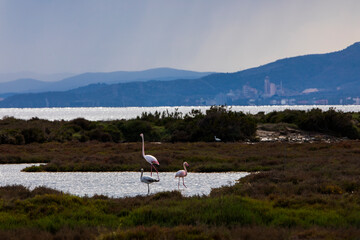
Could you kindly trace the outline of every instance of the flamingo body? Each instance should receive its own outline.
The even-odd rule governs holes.
[[[148,163],[153,164],[159,165],[159,163],[157,159],[155,157],[151,155],[145,155],[143,156]]]
[[[178,170],[180,171],[176,172],[175,177],[180,177],[178,178],[182,177],[186,177],[187,176],[187,172],[184,170]]]
[[[185,188],[186,186],[184,182],[184,176],[185,178],[187,175],[187,171],[186,167],[187,167],[190,165],[186,162],[183,163],[184,170],[179,170],[179,171],[175,173],[175,178],[177,177],[179,178],[178,185],[178,190],[179,188],[180,182],[180,178],[182,178],[183,180],[183,184]]]
[[[159,182],[159,179],[157,179],[147,176],[143,176],[143,169],[141,169],[141,174],[140,178],[141,182],[146,183],[148,186],[148,195],[150,191],[149,187],[149,183],[150,184],[154,182]]]
[[[144,158],[151,166],[151,177],[152,175],[152,168],[153,168],[156,170],[158,177],[159,180],[158,170],[155,168],[154,164],[159,165],[159,162],[158,161],[154,156],[150,155],[145,155],[144,144],[144,136],[142,132],[140,135],[142,139],[142,154]]]

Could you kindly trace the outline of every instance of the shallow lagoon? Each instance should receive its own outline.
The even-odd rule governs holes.
[[[147,194],[147,184],[140,182],[140,172],[48,172],[30,173],[21,171],[22,169],[35,164],[0,164],[0,186],[13,185],[22,185],[32,189],[39,186],[44,186],[55,189],[78,196],[84,196],[103,195],[111,197],[129,197]],[[185,180],[186,188],[182,186],[182,179],[180,182],[180,189],[183,196],[208,195],[212,188],[218,188],[222,186],[234,184],[239,179],[249,174],[245,172],[206,173],[195,173],[189,172]],[[151,184],[150,187],[150,193],[155,193],[159,192],[177,190],[178,188],[178,178],[174,179],[175,172],[159,172],[160,182]],[[145,172],[144,176],[150,176],[150,172]],[[156,178],[156,173],[152,175]]]

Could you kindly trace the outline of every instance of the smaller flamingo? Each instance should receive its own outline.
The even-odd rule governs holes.
[[[187,171],[186,167],[189,167],[189,164],[186,162],[183,163],[184,170],[179,170],[177,173],[176,171],[175,178],[177,177],[179,178],[178,185],[178,190],[179,188],[180,182],[180,178],[182,178],[183,180],[183,185],[186,187],[185,183],[184,185],[184,177],[188,176],[187,175]]]

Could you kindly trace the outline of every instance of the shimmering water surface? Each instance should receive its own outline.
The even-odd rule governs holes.
[[[7,116],[11,116],[19,119],[23,119],[27,120],[36,117],[41,119],[56,120],[70,120],[81,117],[92,121],[101,120],[131,119],[141,115],[144,112],[150,112],[154,113],[156,111],[161,112],[166,111],[173,112],[176,110],[184,114],[188,113],[193,109],[199,109],[204,113],[211,106],[179,106],[177,107],[124,107],[115,108],[105,107],[83,108],[0,108],[0,118]],[[240,111],[247,113],[255,114],[259,112],[263,112],[268,113],[274,111],[282,111],[286,109],[307,110],[314,108],[319,108],[325,111],[332,108],[346,112],[356,112],[360,111],[360,105],[289,105],[283,105],[279,106],[231,106],[232,111]]]
[[[140,182],[140,172],[67,172],[53,173],[47,172],[33,173],[21,172],[21,170],[35,164],[0,164],[0,186],[13,185],[22,185],[32,189],[38,186],[44,186],[75,195],[82,196],[105,195],[111,197],[122,197],[142,195],[147,195],[147,184]],[[180,186],[181,193],[185,196],[204,195],[208,195],[212,188],[217,188],[226,185],[232,185],[239,179],[249,174],[242,172],[210,173],[195,173],[189,172],[185,180],[186,188],[182,186],[182,179]],[[160,182],[156,183],[150,184],[150,193],[178,190],[178,178],[174,179],[175,172],[159,172]],[[145,171],[144,176],[150,176],[150,173]]]

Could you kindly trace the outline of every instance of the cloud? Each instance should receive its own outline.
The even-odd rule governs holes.
[[[203,71],[218,71],[231,72],[264,64],[282,58],[311,53],[319,53],[339,50],[360,39],[360,29],[355,23],[360,22],[360,1],[307,1],[261,0],[229,1],[211,0],[185,1],[179,0],[109,1],[83,0],[72,1],[68,0],[41,1],[37,0],[2,0],[0,6],[0,72],[31,71],[45,73],[130,70],[139,70],[156,67],[171,67]]]

